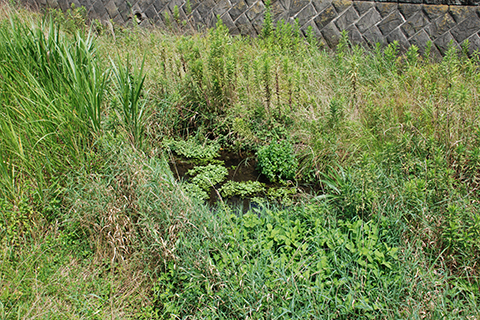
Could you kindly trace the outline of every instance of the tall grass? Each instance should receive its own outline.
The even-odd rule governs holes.
[[[130,65],[130,62],[127,56],[126,67],[118,66],[112,61],[113,76],[115,88],[115,92],[118,106],[115,109],[118,119],[126,131],[132,144],[141,148],[145,131],[145,126],[147,118],[147,99],[142,96],[142,92],[145,79],[143,72],[144,64],[143,60],[140,67]]]
[[[60,33],[58,27],[52,21],[44,20],[40,26],[23,24],[17,17],[13,16],[8,20],[3,20],[0,27],[0,58],[2,62],[0,67],[1,105],[1,126],[2,182],[1,192],[9,191],[4,196],[13,197],[22,191],[15,188],[15,181],[27,180],[37,184],[40,191],[45,187],[45,181],[73,166],[84,162],[84,155],[94,142],[96,134],[100,133],[102,113],[105,103],[104,96],[109,74],[102,70],[95,57],[95,49],[91,35],[84,37],[79,33],[71,39]]]

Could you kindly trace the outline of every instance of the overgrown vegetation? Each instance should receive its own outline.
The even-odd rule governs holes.
[[[468,42],[459,53],[452,44],[445,57],[435,57],[414,47],[401,54],[396,43],[369,49],[353,46],[344,33],[335,53],[322,48],[310,32],[305,39],[296,23],[274,22],[268,9],[260,38],[232,37],[220,19],[215,28],[202,34],[186,34],[113,26],[87,25],[81,9],[41,16],[3,4],[0,14],[0,318],[131,318],[142,319],[203,318],[251,319],[445,318],[480,318],[480,234],[479,195],[480,131],[478,116],[480,78],[478,53],[468,54]],[[250,181],[227,180],[233,166],[217,159],[223,151],[246,155],[243,161],[257,164],[258,176]],[[167,162],[178,156],[193,165],[184,180],[175,180]],[[252,199],[249,209],[230,206],[227,201],[203,203],[213,195]],[[182,23],[177,8],[171,18],[171,28]]]

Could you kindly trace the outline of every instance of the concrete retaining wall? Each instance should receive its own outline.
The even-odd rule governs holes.
[[[434,53],[443,54],[451,41],[457,47],[468,38],[470,45],[470,51],[480,49],[480,13],[479,0],[403,0],[398,2],[335,0],[272,0],[271,11],[274,21],[282,20],[293,22],[296,18],[303,32],[311,25],[315,35],[329,47],[334,48],[338,42],[341,30],[347,30],[352,42],[371,45],[377,42],[388,43],[396,40],[404,50],[414,43],[422,52],[430,40],[433,44],[432,49]],[[35,8],[58,7],[65,10],[73,4],[86,7],[90,19],[111,20],[119,24],[136,23],[143,25],[154,24],[164,28],[167,23],[180,27],[186,23],[197,28],[213,27],[219,16],[232,33],[255,36],[259,34],[262,27],[265,8],[265,2],[261,0],[178,0],[21,0]],[[178,22],[173,17],[176,6],[178,10]]]

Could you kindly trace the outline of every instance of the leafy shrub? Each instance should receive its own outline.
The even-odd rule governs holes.
[[[298,167],[298,163],[291,143],[287,141],[281,141],[279,142],[273,142],[261,148],[257,153],[258,159],[258,165],[261,173],[265,175],[272,182],[285,179],[294,179]]]

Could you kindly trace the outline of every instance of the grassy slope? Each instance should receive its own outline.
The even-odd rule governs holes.
[[[274,39],[230,38],[222,26],[208,33],[185,36],[133,29],[104,29],[90,49],[87,37],[73,35],[84,30],[80,13],[74,11],[66,20],[57,14],[67,35],[47,23],[29,34],[30,24],[38,25],[41,18],[2,6],[2,36],[13,41],[2,42],[2,61],[13,61],[2,68],[2,91],[1,182],[2,242],[0,270],[0,316],[7,318],[145,318],[179,316],[242,318],[343,318],[362,317],[385,318],[478,318],[479,280],[478,160],[480,156],[478,134],[478,61],[451,51],[441,62],[433,62],[412,50],[400,57],[392,45],[384,50],[352,49],[344,38],[336,53],[319,50],[294,36],[295,31],[286,26],[278,27]],[[213,217],[210,209],[190,201],[173,179],[162,157],[162,138],[188,135],[214,139],[239,151],[255,150],[275,139],[291,141],[301,165],[295,178],[320,184],[328,197],[310,198],[290,209],[271,208],[240,219],[220,206]],[[143,76],[137,71],[126,73],[129,62],[136,71],[143,63],[147,95],[138,91]],[[15,21],[15,32],[8,21],[12,16],[27,23]],[[388,253],[391,247],[399,249],[396,258]],[[372,224],[379,230],[378,235],[366,228]],[[44,41],[46,46],[36,46],[34,39]],[[71,70],[82,70],[76,78]]]

